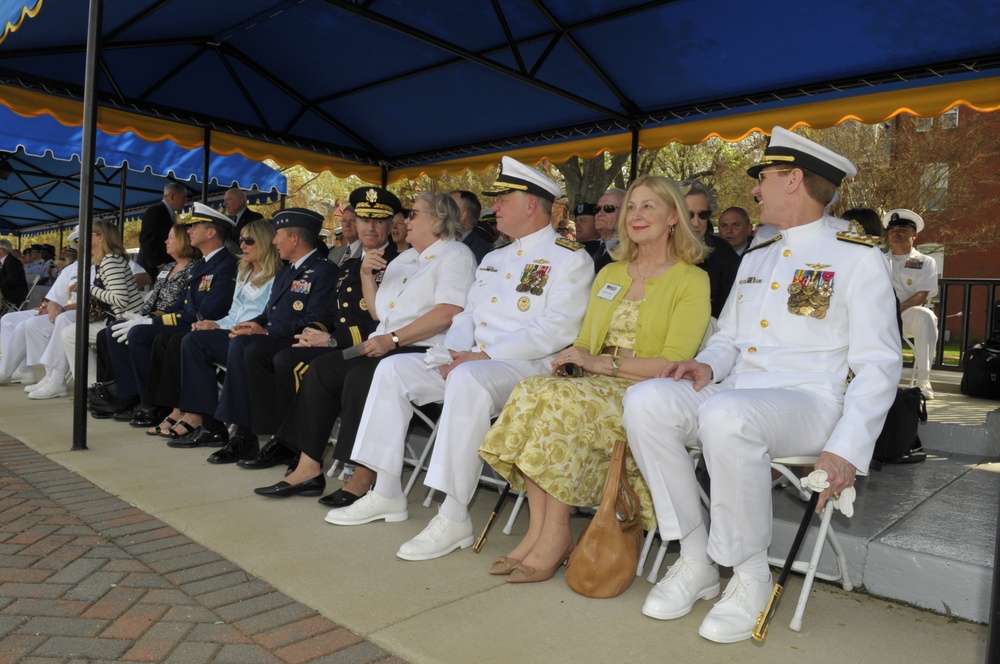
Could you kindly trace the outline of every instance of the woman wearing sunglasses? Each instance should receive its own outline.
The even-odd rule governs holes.
[[[733,285],[740,262],[740,258],[729,244],[714,234],[711,219],[716,207],[714,197],[709,189],[698,180],[686,180],[678,183],[683,193],[689,212],[691,230],[711,251],[699,266],[708,273],[711,287],[711,314],[713,319],[717,320]]]
[[[270,221],[262,219],[250,222],[241,230],[241,237],[237,238],[242,254],[238,267],[237,282],[232,305],[227,316],[216,321],[199,320],[192,324],[192,333],[202,330],[230,329],[236,323],[254,318],[262,312],[268,300],[275,275],[281,264],[277,250],[271,243],[276,233]],[[158,427],[149,429],[146,434],[176,439],[188,434],[200,425],[200,416],[183,412],[177,407],[183,387],[181,372],[181,345],[184,335],[171,335],[156,339],[153,346],[152,365],[161,367],[159,380],[150,380],[147,389],[147,402],[173,410]]]

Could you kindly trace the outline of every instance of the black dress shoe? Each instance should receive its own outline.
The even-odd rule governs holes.
[[[140,428],[146,428],[158,425],[163,419],[166,414],[163,409],[155,406],[142,406],[132,410],[132,417],[129,421],[129,426]]]
[[[304,495],[313,496],[322,494],[326,485],[325,476],[321,473],[320,475],[299,484],[292,485],[284,481],[280,481],[273,485],[254,489],[254,493],[258,495],[275,498],[282,498],[297,495]]]
[[[358,500],[362,496],[357,496],[342,489],[339,489],[328,495],[323,497],[318,500],[319,504],[329,507],[338,508],[345,507],[351,505]]]
[[[223,429],[217,432],[211,432],[199,427],[190,434],[184,437],[168,441],[167,445],[174,448],[192,448],[204,446],[210,446],[219,447],[225,445],[229,439],[227,430]]]
[[[296,452],[286,446],[283,442],[273,436],[260,450],[255,457],[238,461],[237,465],[243,468],[252,469],[266,469],[281,464],[286,464],[290,462],[295,458]]]
[[[112,419],[116,421],[125,422],[130,422],[133,417],[133,408],[127,408],[125,409],[115,411],[112,415]]]
[[[207,462],[215,464],[224,464],[235,463],[239,460],[253,458],[259,452],[259,446],[257,437],[252,435],[247,436],[243,435],[236,435],[220,450],[214,453],[207,458]]]

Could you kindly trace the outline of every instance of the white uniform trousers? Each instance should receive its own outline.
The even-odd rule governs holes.
[[[26,349],[25,324],[35,317],[35,311],[19,311],[9,313],[0,318],[0,375],[10,376],[25,363]],[[41,316],[44,320],[48,322],[47,316]]]
[[[88,343],[87,347],[89,355],[88,368],[88,385],[96,383],[96,366],[97,360],[95,352],[92,348],[96,341],[98,332],[106,327],[105,321],[98,321],[89,323],[88,332]],[[64,327],[60,333],[63,340],[63,348],[70,373],[75,372],[76,332],[75,325]]]
[[[919,306],[906,309],[901,313],[904,335],[914,337],[914,364],[917,370],[918,379],[922,380],[930,378],[931,361],[934,355],[938,335],[937,318],[933,311],[926,307]]]
[[[835,400],[809,392],[786,388],[764,389],[731,389],[724,384],[707,386],[696,393],[690,381],[667,379],[644,380],[626,391],[623,419],[631,451],[650,489],[662,539],[682,539],[703,522],[695,474],[685,446],[701,446],[711,479],[711,524],[707,554],[720,565],[736,566],[769,548],[772,527],[770,459],[775,457],[820,454],[843,411]]]
[[[491,420],[503,407],[516,384],[523,378],[547,372],[546,360],[482,360],[465,363],[450,371],[446,382],[437,369],[427,369],[422,355],[404,354],[387,358],[378,364],[355,441],[352,459],[379,472],[399,477],[402,471],[405,437],[412,414],[410,402],[420,405],[444,401],[426,482],[428,486],[446,493],[464,504],[469,503],[477,486],[483,463],[478,454],[478,449],[490,427]]]
[[[77,311],[75,310],[65,311],[57,316],[51,336],[44,351],[40,357],[39,361],[45,368],[47,375],[67,376],[70,366],[66,358],[61,332],[67,327],[72,328],[75,324]]]

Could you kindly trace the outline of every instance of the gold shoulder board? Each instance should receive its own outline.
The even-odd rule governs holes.
[[[774,237],[768,240],[756,245],[752,246],[744,251],[744,256],[749,253],[756,250],[769,245],[776,242],[782,238],[781,234],[779,234]]]
[[[579,250],[584,248],[584,245],[568,239],[560,237],[555,240],[556,244],[562,247],[575,251]]]

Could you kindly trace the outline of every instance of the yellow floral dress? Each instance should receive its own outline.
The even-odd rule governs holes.
[[[514,389],[500,416],[488,433],[480,449],[481,456],[517,490],[525,490],[524,476],[528,476],[550,495],[569,505],[590,507],[599,503],[614,443],[627,438],[622,424],[623,400],[626,391],[635,381],[588,373],[583,377],[571,378],[540,375],[525,379]],[[636,326],[640,301],[621,300],[613,316],[603,345],[633,349],[635,344]],[[647,530],[656,526],[650,493],[630,453],[625,461],[628,478],[640,499],[644,524]]]

